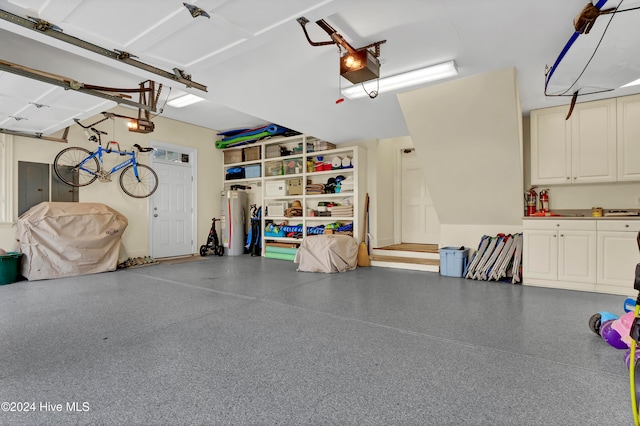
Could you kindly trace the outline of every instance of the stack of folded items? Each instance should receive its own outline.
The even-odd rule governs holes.
[[[285,210],[285,217],[291,217],[302,216],[303,211],[302,208],[294,207],[290,207]]]
[[[340,182],[340,192],[353,192],[354,190],[354,181],[353,179],[350,175]]]
[[[324,185],[322,184],[308,184],[306,187],[306,194],[308,195],[323,194],[324,192]]]
[[[341,205],[337,206],[333,206],[331,209],[331,216],[340,217],[352,217],[353,215],[353,205]]]

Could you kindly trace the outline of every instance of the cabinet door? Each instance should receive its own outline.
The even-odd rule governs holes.
[[[543,230],[525,230],[523,233],[524,242],[523,251],[523,278],[533,278],[551,280],[557,280],[558,270],[558,244],[557,231]]]
[[[564,281],[590,283],[596,283],[596,231],[584,231],[562,230],[558,232],[558,281]]]
[[[531,111],[531,184],[535,185],[554,184],[565,184],[570,182],[571,170],[571,122],[564,119],[568,112],[568,107],[562,106]]]
[[[571,143],[572,149],[571,153],[572,163],[571,169],[572,173],[572,182],[577,183],[600,182],[614,182],[617,178],[616,127],[616,99],[607,99],[606,100],[582,103],[576,105],[570,120],[572,132]]]
[[[617,156],[618,160],[617,177],[619,181],[640,181],[640,95],[622,97],[617,99]]]
[[[637,232],[598,231],[597,240],[597,250],[598,254],[597,271],[597,285],[603,285],[628,286],[631,292],[633,288],[636,264],[640,262],[640,257],[636,240]]]

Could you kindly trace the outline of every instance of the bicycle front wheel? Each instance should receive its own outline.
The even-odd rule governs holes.
[[[77,147],[69,147],[59,152],[55,158],[53,166],[56,174],[63,182],[69,185],[77,187],[85,186],[94,182],[97,178],[97,172],[99,169],[99,163],[96,157],[88,159],[93,153],[85,148]]]
[[[141,164],[137,164],[137,168],[138,176],[135,175],[134,165],[130,165],[123,169],[119,179],[122,190],[128,195],[135,198],[145,198],[153,194],[156,190],[158,186],[158,177],[154,170],[148,166]]]

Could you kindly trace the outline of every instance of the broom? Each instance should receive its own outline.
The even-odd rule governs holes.
[[[369,197],[368,192],[366,195],[363,222],[362,242],[359,245],[358,250],[357,265],[361,267],[366,267],[370,266],[370,261],[369,257],[368,248],[365,242],[366,235],[367,221],[367,214],[369,206]]]

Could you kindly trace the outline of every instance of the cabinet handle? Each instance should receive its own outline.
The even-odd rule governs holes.
[[[564,237],[564,234],[560,234],[560,237]]]
[[[553,237],[556,238],[558,236],[554,234]]]
[[[556,227],[559,227],[561,225],[557,224],[556,223]]]
[[[625,227],[627,228],[630,226],[627,224],[625,224]]]
[[[571,178],[567,176],[566,179],[569,180]]]
[[[578,178],[576,177],[573,178],[574,180]]]

